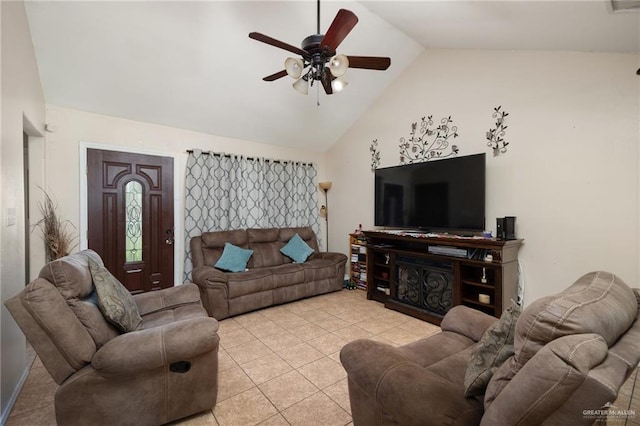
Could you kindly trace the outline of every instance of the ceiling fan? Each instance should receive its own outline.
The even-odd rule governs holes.
[[[320,0],[317,0],[317,34],[310,35],[303,40],[300,48],[283,42],[257,32],[250,32],[249,37],[253,39],[300,55],[303,58],[286,58],[285,63],[285,69],[263,78],[264,81],[274,81],[288,75],[296,80],[293,84],[294,89],[303,94],[308,94],[308,87],[319,81],[328,95],[341,91],[348,84],[342,77],[348,68],[355,68],[375,70],[386,70],[390,65],[390,58],[386,57],[354,56],[349,56],[342,54],[336,54],[336,50],[341,43],[358,22],[357,16],[351,11],[344,9],[340,9],[325,35],[320,33]]]

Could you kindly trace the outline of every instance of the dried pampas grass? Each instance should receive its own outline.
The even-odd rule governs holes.
[[[78,237],[75,233],[75,228],[72,223],[67,220],[61,220],[57,214],[57,206],[52,200],[47,193],[43,189],[44,197],[44,201],[38,205],[43,218],[32,226],[40,228],[45,246],[45,253],[48,262],[58,259],[67,255],[77,246]]]

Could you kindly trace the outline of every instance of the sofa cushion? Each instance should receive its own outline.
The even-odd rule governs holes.
[[[546,344],[560,337],[575,334],[595,333],[603,337],[609,347],[629,328],[635,319],[638,308],[634,293],[620,278],[610,272],[591,272],[581,277],[571,286],[563,292],[537,300],[525,309],[517,322],[514,347],[514,355],[497,370],[487,388],[484,401],[486,409],[522,367]]]
[[[238,273],[228,274],[228,280],[227,284],[228,290],[228,297],[230,299],[250,294],[273,290],[273,280],[272,273],[270,268],[260,268]]]
[[[275,288],[285,287],[298,284],[305,282],[305,275],[303,266],[299,264],[287,264],[270,268],[273,276],[273,283]]]
[[[144,322],[145,315],[161,311],[172,310],[179,306],[195,304],[201,307],[201,300],[199,291],[197,285],[190,283],[189,284],[177,285],[173,287],[166,288],[161,291],[154,291],[136,294],[133,297]]]
[[[310,255],[314,253],[314,250],[306,244],[304,240],[296,233],[287,243],[285,246],[280,249],[280,252],[290,258],[296,263],[304,263]]]
[[[311,282],[318,281],[329,278],[335,278],[337,269],[334,265],[330,260],[313,258],[300,265],[304,268],[305,274],[305,282]]]
[[[465,388],[465,397],[468,397],[483,394],[491,378],[495,372],[509,357],[513,355],[514,336],[516,323],[521,311],[520,307],[516,304],[512,302],[512,306],[505,310],[499,320],[487,329],[479,342],[474,346],[466,369],[464,382]]]
[[[132,295],[107,269],[100,265],[93,259],[89,257],[89,269],[92,276],[98,297],[98,304],[106,319],[113,324],[122,332],[127,332],[134,331],[140,328],[142,324],[142,319]]]
[[[249,259],[253,254],[253,250],[245,249],[234,245],[230,243],[225,243],[224,250],[221,256],[216,263],[215,267],[222,270],[233,272],[239,272],[244,271],[247,267],[247,263]]]
[[[195,318],[206,317],[208,316],[206,312],[200,304],[188,304],[187,305],[174,307],[171,309],[156,311],[143,316],[143,323],[141,329],[150,329],[179,321],[188,320]]]
[[[249,248],[254,249],[254,254],[249,263],[249,269],[277,266],[284,264],[285,260],[279,250],[284,246],[283,242],[279,240],[279,228],[269,228],[267,229],[248,229],[247,233]]]

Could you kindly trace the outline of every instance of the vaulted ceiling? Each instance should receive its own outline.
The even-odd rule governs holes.
[[[323,1],[321,5],[321,30],[326,31],[340,7],[349,9],[359,17],[359,22],[338,49],[339,54],[391,57],[391,67],[386,71],[349,69],[345,76],[349,84],[343,92],[328,96],[314,86],[307,97],[292,89],[293,80],[288,77],[265,83],[261,78],[283,69],[284,59],[295,54],[247,38],[250,31],[257,31],[296,46],[306,37],[316,32],[316,1],[104,1],[28,1],[26,6],[45,97],[47,103],[97,113],[263,143],[323,151],[336,142],[417,56],[427,49],[500,49],[640,53],[640,12],[613,12],[608,0],[572,1]]]

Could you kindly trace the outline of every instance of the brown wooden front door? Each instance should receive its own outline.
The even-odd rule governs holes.
[[[134,294],[173,286],[174,271],[173,158],[93,149],[87,149],[88,226],[88,247],[100,255],[109,271],[115,276]]]

